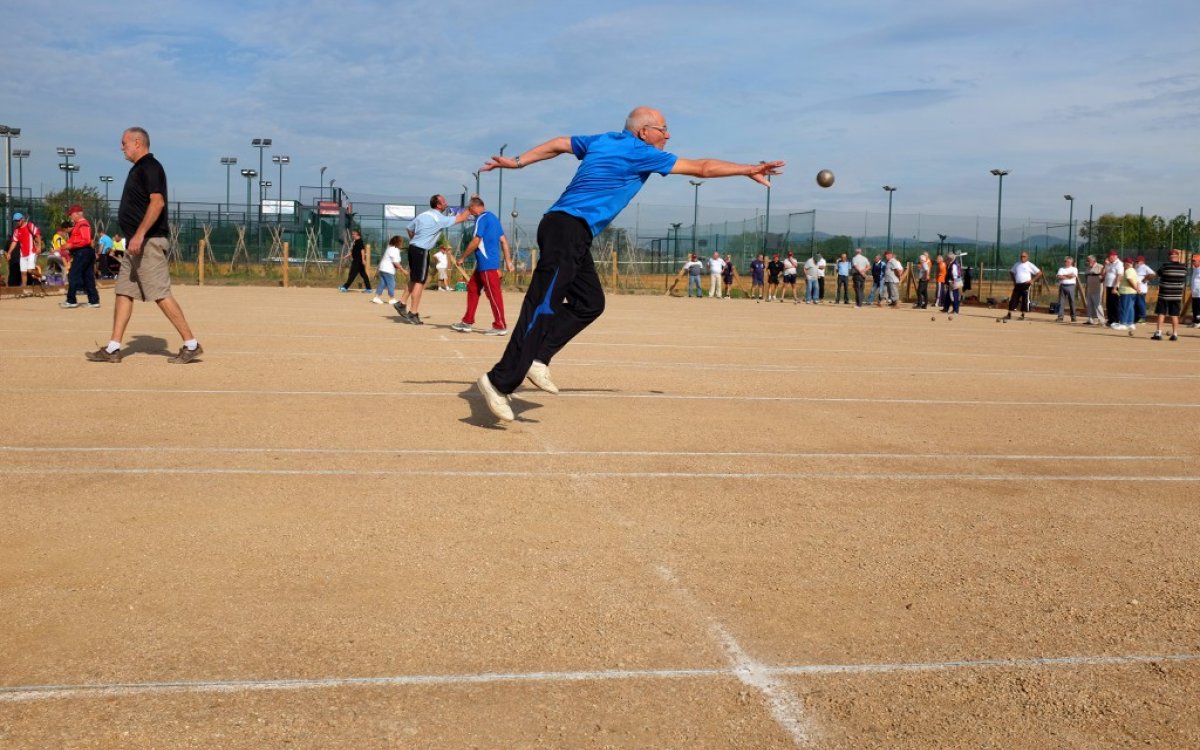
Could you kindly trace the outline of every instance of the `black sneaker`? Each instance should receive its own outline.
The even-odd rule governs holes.
[[[408,313],[407,316],[408,322],[414,325],[423,325],[423,322],[420,317],[418,313]]]
[[[185,346],[182,346],[177,355],[168,359],[168,363],[179,364],[186,364],[196,360],[203,352],[202,348],[198,343],[195,349],[189,349]]]
[[[1176,334],[1172,334],[1169,338],[1169,340],[1173,342],[1178,340],[1178,338]]]
[[[406,313],[406,304],[400,301],[398,301],[393,304],[394,309],[403,317]]]
[[[108,352],[106,347],[101,347],[94,352],[85,352],[85,358],[89,361],[93,362],[116,363],[120,363],[122,358],[122,353],[119,349],[115,352]]]
[[[1156,331],[1151,335],[1151,340],[1157,341],[1162,340],[1163,336],[1161,331]]]

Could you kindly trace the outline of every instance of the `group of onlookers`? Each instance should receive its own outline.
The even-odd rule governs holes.
[[[46,250],[41,229],[25,214],[19,211],[13,214],[14,229],[6,250],[8,269],[7,286],[23,288],[22,296],[32,296],[35,290],[44,291],[46,285],[67,285],[68,301],[73,303],[77,291],[86,291],[90,305],[100,306],[95,287],[96,278],[115,279],[119,266],[119,259],[125,254],[125,238],[119,233],[111,236],[104,232],[94,236],[91,224],[85,217],[81,206],[76,204],[67,208],[68,220],[62,223],[50,238],[50,248]],[[40,259],[45,256],[44,270]]]

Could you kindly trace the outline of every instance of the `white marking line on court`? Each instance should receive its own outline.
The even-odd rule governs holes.
[[[1058,475],[1015,474],[1011,475],[979,474],[880,473],[784,472],[777,473],[616,471],[489,470],[371,469],[287,469],[199,467],[189,468],[124,468],[71,466],[67,467],[20,467],[6,468],[6,473],[12,475],[69,476],[77,475],[188,476],[221,476],[404,477],[523,478],[624,479],[754,479],[758,480],[815,479],[866,481],[876,480],[921,482],[934,481],[1035,482],[1140,482],[1183,483],[1200,482],[1200,476]]]
[[[1038,401],[967,399],[930,399],[862,397],[739,396],[737,395],[574,392],[558,394],[557,398],[574,399],[612,399],[771,402],[895,404],[914,405],[1017,406],[1024,406],[1060,409],[1073,407],[1105,409],[1116,408],[1200,408],[1200,403],[1176,402]],[[471,393],[436,391],[366,391],[235,389],[159,389],[137,388],[40,388],[41,393],[67,393],[142,394],[172,396],[182,395],[253,396],[294,396],[395,398],[400,397],[418,398],[447,397],[480,399],[479,395]]]
[[[521,683],[706,678],[737,676],[736,670],[729,668],[705,669],[665,669],[466,674],[259,680],[209,680],[162,682],[14,686],[0,687],[0,704],[54,699],[108,697],[114,698],[175,693],[230,693],[354,687],[447,686],[467,684]],[[1044,657],[1017,659],[962,660],[939,662],[770,666],[761,666],[763,674],[779,676],[957,671],[975,669],[1117,666],[1162,662],[1200,662],[1200,654]]]
[[[690,457],[821,459],[853,458],[929,460],[944,460],[950,457],[961,460],[1052,461],[1072,460],[1087,461],[1152,461],[1191,460],[1193,456],[1164,454],[1128,455],[1015,454],[914,452],[910,453],[854,452],[711,451],[628,450],[498,449],[356,448],[352,449],[298,447],[72,446],[0,446],[0,453],[101,453],[105,454],[134,453],[167,453],[349,455],[406,455],[526,457],[534,455],[554,457],[621,457],[625,458]]]
[[[757,690],[765,697],[773,718],[791,737],[797,747],[809,746],[811,722],[806,716],[802,699],[791,691],[786,684],[774,678],[767,667],[751,658],[727,629],[713,617],[707,616],[710,631],[725,651],[735,674],[742,683]],[[686,602],[689,608],[697,612],[703,612],[704,608],[689,590],[679,580],[668,566],[660,564],[654,567],[659,575],[675,594]]]

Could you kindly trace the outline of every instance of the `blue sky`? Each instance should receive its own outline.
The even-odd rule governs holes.
[[[265,177],[278,181],[271,153],[292,157],[283,177],[285,196],[295,197],[297,184],[316,185],[321,167],[355,198],[455,193],[503,142],[511,154],[556,135],[618,129],[634,104],[662,108],[674,135],[668,148],[681,156],[789,162],[772,191],[773,208],[886,212],[885,184],[896,185],[895,212],[995,216],[996,166],[1012,170],[1004,184],[1004,215],[1040,217],[1065,215],[1064,192],[1076,195],[1076,219],[1095,203],[1097,212],[1135,210],[1171,215],[1200,207],[1200,4],[1170,0],[1110,5],[1095,2],[932,0],[819,3],[581,2],[289,2],[86,2],[28,3],[8,32],[1,122],[24,129],[14,146],[34,152],[24,165],[24,184],[36,191],[62,188],[54,147],[76,147],[80,181],[98,186],[98,175],[115,174],[114,196],[128,168],[117,147],[123,127],[144,125],[169,173],[173,200],[224,200],[226,155],[258,168],[252,137],[272,137]],[[505,177],[505,196],[553,200],[569,179],[575,160],[562,158]],[[741,207],[762,205],[763,190],[746,179],[712,180],[702,188],[701,205]],[[691,206],[693,194],[686,177],[655,178],[638,198],[645,203]],[[839,176],[833,190],[818,190],[813,175],[826,166]],[[245,198],[245,183],[234,171],[233,201]],[[484,175],[484,198],[495,194],[494,175]]]

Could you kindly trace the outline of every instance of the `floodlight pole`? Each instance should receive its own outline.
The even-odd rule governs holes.
[[[286,155],[273,155],[272,161],[279,166],[279,181],[278,186],[279,204],[277,207],[277,225],[281,223],[282,211],[283,193],[282,186],[283,166],[290,163],[290,156]]]
[[[1067,194],[1063,196],[1069,202],[1068,237],[1068,253],[1072,258],[1075,265],[1078,265],[1074,250],[1073,210],[1074,198],[1071,194]]]
[[[764,225],[763,250],[764,256],[768,251],[769,225],[770,213],[771,179],[769,173],[766,178],[767,180],[766,203],[766,209]],[[760,164],[767,163],[764,161],[760,161]]]
[[[692,232],[692,253],[697,253],[697,248],[698,211],[698,189],[703,183],[703,181],[689,180],[689,182],[694,188],[694,214]]]
[[[996,242],[994,248],[993,269],[994,274],[999,262],[998,256],[1001,239],[1001,227],[1002,195],[1003,177],[1009,174],[1011,170],[993,169],[989,172],[998,178],[998,198],[997,219]]]
[[[251,184],[254,178],[258,177],[258,172],[252,169],[242,169],[240,172],[242,176],[246,178],[246,222],[249,223],[249,219],[251,212]]]
[[[496,208],[498,214],[502,210],[503,200],[503,179],[504,169],[500,169],[498,172],[498,183],[499,187],[498,192],[498,198]],[[503,156],[508,144],[503,144],[499,150],[499,156]]]
[[[11,217],[10,213],[11,193],[11,156],[13,152],[11,145],[11,138],[19,138],[22,129],[0,124],[0,133],[5,139],[5,161],[4,220],[4,225],[6,229],[4,236],[7,240],[9,236]]]
[[[220,163],[226,167],[227,175],[227,190],[226,203],[227,207],[231,203],[230,188],[230,174],[231,166],[238,163],[237,157],[220,157]]]
[[[263,166],[264,150],[272,145],[272,139],[268,138],[254,138],[251,145],[259,150],[259,168],[256,174],[263,175]],[[261,197],[261,191],[258,212],[258,222],[261,227],[263,215]]]
[[[886,251],[891,252],[892,248],[892,218],[893,194],[898,188],[887,184],[882,187],[888,194],[888,210],[887,237]]]

